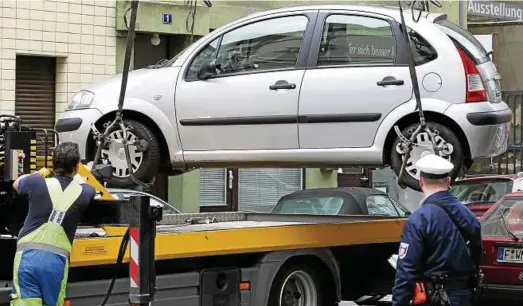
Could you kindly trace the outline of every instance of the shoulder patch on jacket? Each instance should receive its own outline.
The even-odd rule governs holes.
[[[399,259],[403,259],[407,254],[409,246],[409,244],[407,243],[402,242],[400,245],[398,253]]]

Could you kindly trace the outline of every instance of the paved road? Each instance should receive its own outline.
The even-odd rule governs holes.
[[[492,301],[484,301],[481,306],[501,306],[499,305],[508,306],[520,306],[523,304],[516,302],[508,302],[502,301],[504,302]],[[340,303],[337,305],[342,306],[367,306],[364,304],[358,304],[354,302],[348,301],[344,301]],[[381,301],[390,301],[391,296],[390,295],[386,297]]]

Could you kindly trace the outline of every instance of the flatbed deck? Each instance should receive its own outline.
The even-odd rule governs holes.
[[[399,242],[404,223],[406,219],[374,216],[338,216],[267,214],[259,213],[240,213],[185,214],[165,216],[163,221],[158,224],[157,231],[155,257],[159,260],[220,255],[287,250],[301,248],[313,248],[395,242]],[[79,231],[79,236],[75,240],[71,256],[70,267],[76,267],[94,265],[115,264],[119,247],[127,227],[116,225],[99,228],[84,228]],[[216,223],[191,224],[186,221],[195,218],[202,220],[215,219]],[[91,231],[106,235],[103,237],[87,237]],[[124,258],[124,262],[128,262],[128,251]]]

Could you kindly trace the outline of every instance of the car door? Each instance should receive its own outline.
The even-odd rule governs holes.
[[[298,132],[297,117],[298,97],[303,77],[306,58],[300,59],[300,54],[308,52],[306,32],[313,30],[315,12],[300,12],[260,18],[217,35],[215,39],[195,53],[186,68],[184,77],[179,79],[175,95],[175,105],[180,137],[184,151],[284,149],[298,149]],[[213,71],[214,75],[207,79],[198,78],[198,70],[206,63],[213,60],[218,64]]]
[[[383,118],[397,106],[410,100],[412,95],[412,88],[408,66],[405,57],[405,50],[397,23],[386,16],[360,12],[356,13],[341,10],[337,11],[323,11],[319,14],[313,39],[314,43],[309,55],[308,69],[304,77],[299,102],[299,141],[301,149],[351,148],[360,147],[369,147],[373,144],[376,132]]]

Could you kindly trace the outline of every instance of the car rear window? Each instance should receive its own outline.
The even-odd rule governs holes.
[[[517,236],[523,236],[523,197],[508,197],[492,208],[492,210],[481,220],[482,230],[482,235],[508,237],[510,236],[509,231],[510,231]]]
[[[469,181],[457,182],[451,187],[451,191],[463,204],[497,202],[503,196],[512,192],[513,181],[509,179],[505,180],[497,180],[475,181]]]
[[[277,205],[273,211],[275,213],[300,214],[334,215],[338,214],[340,212],[343,202],[343,198],[339,197],[334,197],[310,197],[298,198],[282,199]]]
[[[487,52],[481,43],[470,33],[449,20],[446,19],[435,22],[440,28],[444,32],[463,47],[472,57],[478,65],[490,61],[490,58]]]

